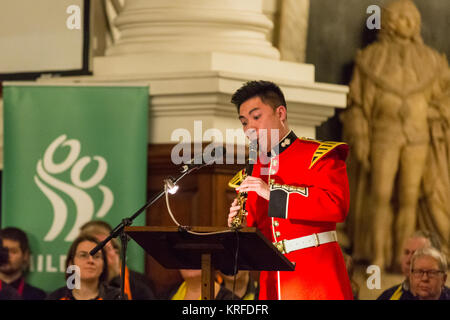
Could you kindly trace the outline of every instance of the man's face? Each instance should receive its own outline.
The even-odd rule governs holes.
[[[251,140],[258,138],[259,147],[262,151],[267,152],[276,145],[286,132],[285,126],[283,124],[286,119],[286,110],[284,106],[280,106],[275,110],[269,105],[263,103],[259,97],[253,97],[241,104],[239,112],[239,119],[243,126],[243,130],[249,138]]]
[[[5,273],[3,274],[11,275],[23,270],[23,268],[28,262],[29,254],[23,252],[18,241],[13,240],[9,239],[3,239],[3,246],[8,248],[9,258],[8,263],[0,267],[0,272]]]
[[[411,238],[407,239],[404,246],[403,251],[401,266],[403,274],[407,277],[409,276],[410,269],[410,265],[412,256],[416,250],[429,246],[430,246],[428,239],[421,237],[414,237],[416,238]]]
[[[411,292],[422,300],[435,300],[439,299],[443,287],[446,281],[446,274],[440,270],[438,263],[433,257],[427,256],[423,256],[415,259],[414,264],[412,269],[416,271],[423,271],[422,274],[415,272],[411,273],[410,280]]]

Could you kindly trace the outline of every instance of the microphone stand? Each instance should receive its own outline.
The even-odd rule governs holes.
[[[126,255],[127,246],[129,239],[128,235],[124,232],[124,228],[131,225],[135,219],[145,210],[153,204],[165,194],[165,188],[152,198],[143,206],[134,213],[131,217],[122,219],[121,223],[114,228],[111,232],[110,235],[101,242],[94,248],[88,253],[92,256],[95,255],[98,251],[102,249],[112,238],[120,237],[121,241],[121,248],[122,252],[121,257],[122,261],[121,268],[121,291],[120,300],[128,300],[124,293],[125,281]],[[185,176],[190,173],[203,167],[212,164],[215,160],[201,165],[192,166],[188,164],[183,165],[181,173],[174,181],[172,178],[167,179],[175,185],[179,181]]]

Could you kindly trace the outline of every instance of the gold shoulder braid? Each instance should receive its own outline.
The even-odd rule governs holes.
[[[314,153],[310,164],[309,169],[311,169],[314,165],[318,161],[324,156],[332,150],[339,146],[339,145],[343,145],[347,144],[343,142],[325,141],[320,141],[301,137],[300,140],[302,140],[319,143],[318,147]]]

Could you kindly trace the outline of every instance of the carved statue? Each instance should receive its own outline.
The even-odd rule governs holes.
[[[421,196],[419,200],[418,217],[418,223],[419,229],[433,231],[439,238],[443,246],[444,253],[450,260],[450,253],[449,249],[450,241],[450,71],[449,69],[443,83],[444,94],[442,99],[430,102],[430,107],[428,115],[429,122],[430,140],[431,140],[427,163],[421,186]]]
[[[427,197],[423,203],[426,208],[424,215],[430,226],[436,227],[435,223],[446,225],[441,233],[449,232],[449,208],[450,188],[444,189],[448,184],[449,154],[443,155],[449,150],[448,140],[444,143],[436,130],[446,127],[448,132],[449,110],[444,98],[445,82],[448,66],[446,58],[424,44],[421,37],[421,15],[411,0],[397,0],[389,3],[382,13],[382,24],[377,41],[357,53],[354,72],[351,83],[347,110],[341,114],[344,138],[352,147],[352,158],[349,163],[349,174],[351,186],[351,204],[348,227],[353,246],[354,260],[368,260],[384,269],[400,257],[403,241],[416,230],[418,201],[422,193],[439,187],[442,193],[437,200]],[[447,161],[441,178],[447,182],[437,184],[423,179],[424,173],[432,170],[438,176],[441,169],[431,168],[429,149],[438,154],[434,158]],[[438,146],[433,145],[437,140],[441,141]]]

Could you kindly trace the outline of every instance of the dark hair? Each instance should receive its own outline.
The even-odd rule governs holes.
[[[84,241],[87,241],[92,242],[98,244],[100,243],[96,238],[90,235],[86,234],[82,234],[76,238],[73,242],[67,254],[66,261],[66,271],[69,266],[70,265],[74,263],[75,254],[79,244]],[[99,284],[108,280],[108,266],[107,261],[106,254],[103,248],[101,249],[103,261],[103,269],[101,274],[99,278]],[[66,279],[71,275],[67,273],[66,273]]]
[[[14,227],[8,227],[1,230],[0,231],[0,238],[2,239],[6,239],[15,241],[19,242],[20,246],[21,249],[23,253],[30,253],[30,250],[28,238],[25,232],[18,228]]]
[[[258,81],[248,81],[232,95],[231,102],[237,107],[237,111],[239,112],[241,104],[250,99],[254,97],[259,97],[263,103],[271,106],[274,110],[280,106],[285,106],[287,110],[285,98],[281,90],[275,83],[267,81],[260,80]]]

